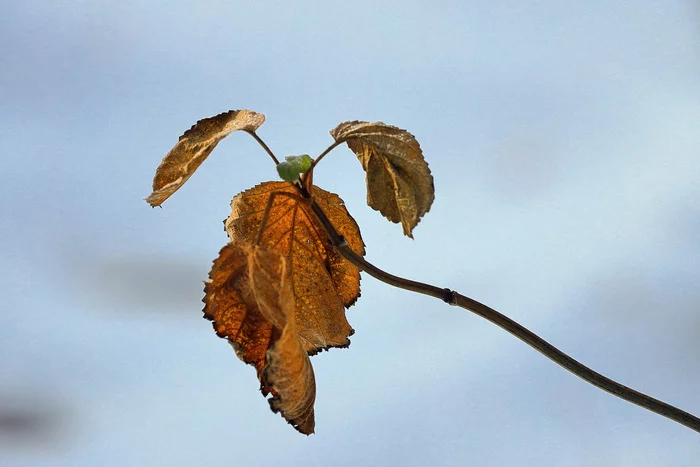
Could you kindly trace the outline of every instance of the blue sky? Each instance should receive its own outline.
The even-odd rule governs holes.
[[[145,204],[155,168],[180,134],[199,119],[231,109],[248,108],[268,116],[259,133],[278,155],[321,152],[332,140],[327,132],[344,120],[379,120],[410,130],[421,144],[436,182],[436,202],[409,239],[365,204],[364,173],[349,149],[338,148],[316,169],[315,183],[342,196],[362,230],[369,260],[388,271],[454,289],[493,306],[600,372],[696,414],[700,413],[700,131],[700,10],[695,2],[507,1],[491,2],[177,2],[133,1],[15,2],[0,17],[0,136],[3,146],[0,284],[6,303],[0,319],[0,463],[11,466],[265,465],[452,465],[693,466],[700,454],[697,433],[605,394],[566,373],[511,336],[467,312],[363,277],[361,299],[346,314],[355,331],[350,349],[329,351],[312,358],[318,385],[316,435],[303,437],[267,409],[252,368],[241,363],[201,316],[202,281],[226,238],[221,222],[235,193],[277,176],[272,163],[250,137],[237,133],[226,139],[187,184],[157,211]],[[17,413],[25,424],[9,423]]]

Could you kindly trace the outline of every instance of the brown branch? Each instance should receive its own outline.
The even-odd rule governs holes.
[[[337,232],[325,214],[314,201],[311,207],[326,230],[331,243],[341,255],[361,270],[366,272],[375,278],[390,285],[437,298],[470,311],[505,330],[565,369],[587,382],[613,395],[677,422],[695,431],[700,433],[700,418],[664,402],[630,388],[602,375],[572,358],[526,328],[495,310],[477,301],[446,288],[440,288],[432,285],[414,281],[390,274],[373,265],[354,252]]]

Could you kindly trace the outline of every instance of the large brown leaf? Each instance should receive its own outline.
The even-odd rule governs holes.
[[[263,394],[273,396],[269,401],[272,409],[279,413],[299,431],[306,434],[313,434],[314,422],[315,380],[310,360],[296,333],[294,296],[285,259],[277,252],[240,242],[230,244],[223,248],[210,273],[210,279],[205,286],[205,316],[214,321],[214,326],[220,336],[228,338],[243,361],[256,367]]]
[[[380,122],[368,122],[353,121],[342,123],[330,132],[336,142],[346,142],[349,147],[357,156],[366,172],[366,179],[368,192],[367,199],[368,205],[379,212],[389,220],[396,223],[401,222],[404,234],[412,238],[412,230],[429,209],[434,199],[434,190],[433,179],[418,142],[409,132]]]
[[[260,240],[260,245],[281,253],[286,260],[296,304],[295,314],[296,330],[304,349],[311,354],[330,347],[345,347],[349,345],[349,337],[353,332],[345,316],[344,308],[352,305],[359,296],[359,270],[335,251],[327,239],[327,234],[310,209],[310,201],[297,199],[298,193],[292,184],[285,182],[266,182],[236,196],[231,202],[232,212],[225,225],[232,242],[254,242],[259,229],[268,200],[273,193],[284,193],[294,196],[276,195],[270,209],[267,222]],[[346,210],[343,202],[338,196],[311,185],[309,190],[312,197],[325,213],[337,230],[346,240],[352,250],[363,256],[365,252],[358,226]]]
[[[220,141],[232,132],[237,130],[254,131],[262,125],[265,119],[264,115],[248,110],[232,110],[213,117],[200,120],[180,137],[178,142],[164,158],[157,169],[153,182],[153,192],[145,200],[153,207],[160,205],[177,190],[182,186],[209,155]]]

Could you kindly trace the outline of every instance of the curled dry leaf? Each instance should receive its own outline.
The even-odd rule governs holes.
[[[409,132],[380,122],[366,122],[354,121],[342,123],[330,132],[336,142],[346,142],[349,147],[357,156],[366,172],[367,191],[367,204],[389,220],[396,223],[401,222],[404,234],[412,238],[412,230],[429,209],[434,199],[434,190],[433,179],[418,142]]]
[[[286,182],[266,182],[239,194],[231,202],[232,212],[225,225],[232,243],[245,242],[253,243],[258,233],[268,201],[274,195],[259,245],[281,253],[286,260],[296,304],[295,315],[297,332],[304,349],[311,354],[330,347],[345,347],[349,345],[349,337],[353,332],[345,316],[344,308],[352,305],[360,295],[359,270],[337,252],[329,243],[326,232],[311,210],[309,200],[301,199],[293,185]],[[309,192],[354,252],[364,257],[364,245],[357,225],[338,196],[311,185]]]
[[[312,434],[314,429],[315,380],[308,354],[304,349],[296,332],[294,296],[285,259],[279,253],[242,242],[230,244],[223,248],[210,273],[210,279],[205,286],[205,316],[213,321],[215,329],[220,336],[229,339],[240,359],[256,368],[263,395],[271,394],[270,405],[274,411],[279,413],[301,433]]]
[[[261,381],[267,350],[272,339],[272,323],[261,313],[252,290],[248,273],[248,252],[240,245],[229,244],[222,249],[209,274],[209,280],[205,283],[204,316],[213,321],[214,329],[220,337],[229,339],[241,360],[254,366]],[[262,389],[264,394],[269,393],[269,388],[263,384]]]
[[[273,396],[269,401],[272,410],[279,413],[300,432],[308,435],[313,433],[315,424],[314,415],[314,406],[316,390],[314,374],[308,353],[305,351],[296,331],[294,316],[294,306],[288,308],[287,323],[283,329],[280,337],[268,351],[263,375],[265,380],[271,387],[273,391]]]
[[[160,205],[183,185],[213,150],[220,141],[231,133],[238,130],[253,131],[260,127],[265,119],[264,115],[248,110],[232,110],[213,117],[200,120],[180,137],[179,141],[164,158],[157,169],[153,182],[153,192],[145,200],[153,207]]]

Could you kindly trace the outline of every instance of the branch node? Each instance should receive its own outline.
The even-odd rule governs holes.
[[[443,294],[442,299],[445,303],[452,305],[456,305],[456,292],[455,292],[448,288],[444,288],[443,290]]]

